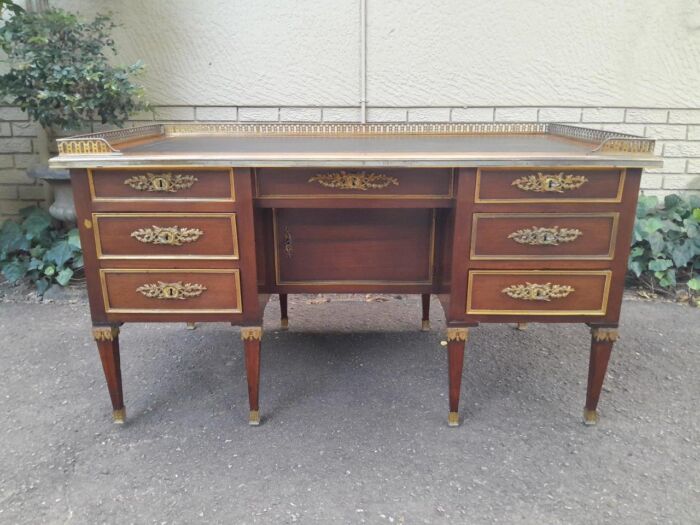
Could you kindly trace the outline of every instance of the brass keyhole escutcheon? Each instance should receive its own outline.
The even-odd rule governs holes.
[[[152,180],[152,184],[155,189],[159,191],[168,191],[171,186],[171,182],[167,179],[163,177],[154,177]]]
[[[163,295],[168,298],[174,299],[178,297],[179,295],[179,291],[176,287],[170,286],[165,286],[162,291]]]
[[[168,230],[161,232],[159,236],[159,242],[163,244],[174,244],[175,242],[175,235],[172,231]]]

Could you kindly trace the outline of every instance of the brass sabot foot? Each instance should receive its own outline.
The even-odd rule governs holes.
[[[188,322],[186,325],[186,329],[188,330],[192,330],[196,329],[196,323],[194,322]]]
[[[430,320],[422,320],[421,330],[424,331],[430,331]]]
[[[583,421],[586,426],[593,426],[597,424],[599,419],[599,416],[596,410],[592,410],[584,409],[583,416]]]
[[[288,329],[289,325],[289,319],[285,317],[286,318],[281,318],[280,325],[281,325],[281,329],[286,330]]]
[[[452,427],[456,427],[459,426],[459,413],[457,412],[449,412],[448,419],[448,426]]]
[[[259,411],[257,410],[251,410],[249,413],[249,425],[254,426],[258,426],[260,423],[260,418]]]
[[[113,419],[114,424],[123,424],[125,423],[126,415],[125,408],[120,408],[122,409],[114,410],[112,415]]]
[[[517,323],[516,325],[516,329],[522,331],[526,331],[528,328],[528,323],[523,322],[521,323]]]

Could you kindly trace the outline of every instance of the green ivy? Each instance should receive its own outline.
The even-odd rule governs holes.
[[[700,196],[692,195],[686,199],[676,195],[667,195],[662,205],[656,196],[639,196],[633,242],[628,264],[630,270],[641,284],[653,290],[659,287],[668,290],[675,290],[678,285],[686,286],[691,295],[700,292]]]
[[[38,207],[29,207],[20,211],[21,221],[17,222],[9,220],[0,225],[0,271],[9,282],[14,283],[26,278],[34,282],[41,296],[53,282],[65,287],[74,275],[83,268],[83,259],[78,231],[76,228],[68,230],[56,228],[55,223],[46,211]]]
[[[144,69],[140,62],[127,66],[113,66],[103,50],[108,49],[116,54],[114,41],[109,35],[116,26],[108,16],[100,15],[87,23],[74,14],[58,9],[51,9],[43,12],[17,11],[0,29],[0,48],[7,56],[9,71],[0,76],[0,100],[6,98],[26,112],[46,129],[77,129],[94,120],[121,126],[131,113],[149,109],[148,104],[142,100],[142,89],[131,82],[130,77]]]

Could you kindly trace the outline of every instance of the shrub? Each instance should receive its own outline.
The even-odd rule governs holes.
[[[55,227],[55,223],[46,211],[37,207],[29,207],[20,211],[21,222],[7,220],[0,228],[0,269],[3,275],[9,282],[14,283],[26,278],[35,283],[40,296],[54,282],[65,287],[77,271],[83,269],[83,260],[78,232],[76,228],[68,230]]]
[[[673,290],[679,285],[687,286],[691,295],[700,292],[700,197],[692,195],[686,199],[676,195],[667,195],[662,205],[657,197],[640,195],[638,203],[634,231],[633,243],[629,259],[629,269],[643,285],[654,290],[658,288]]]
[[[83,21],[75,15],[59,9],[50,9],[41,13],[18,11],[0,28],[0,49],[6,53],[10,71],[0,76],[0,99],[6,97],[44,127],[49,133],[56,128],[77,129],[92,121],[99,121],[121,126],[130,113],[148,109],[148,104],[142,100],[142,89],[131,82],[130,77],[144,68],[140,62],[124,67],[111,65],[104,51],[109,49],[116,54],[114,40],[108,35],[116,26],[107,15],[99,15],[91,22]]]

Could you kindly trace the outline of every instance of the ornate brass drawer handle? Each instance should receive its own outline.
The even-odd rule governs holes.
[[[522,229],[514,232],[508,235],[508,239],[511,239],[520,244],[535,245],[548,245],[553,246],[574,241],[584,233],[580,229],[560,228],[557,226],[550,228],[532,226],[532,228]]]
[[[137,175],[127,178],[123,183],[138,191],[175,193],[177,191],[191,188],[198,179],[192,175],[188,175],[168,173],[155,174],[153,173],[147,173],[143,175]]]
[[[350,173],[342,170],[337,172],[316,175],[308,179],[308,183],[317,182],[322,186],[329,188],[348,190],[360,190],[365,191],[369,189],[382,189],[391,185],[395,186],[399,186],[399,182],[397,178],[382,174],[362,172]]]
[[[284,227],[284,235],[283,246],[285,254],[290,258],[293,256],[293,240],[292,236],[287,227]]]
[[[134,231],[129,235],[142,243],[160,245],[180,246],[185,243],[196,242],[204,233],[202,230],[194,228],[180,228],[176,226],[168,227],[161,227],[154,225],[149,228],[142,228]]]
[[[578,189],[589,180],[583,175],[566,174],[562,172],[558,174],[545,174],[538,172],[539,173],[520,177],[513,181],[512,185],[524,191],[564,193],[565,191]]]
[[[567,285],[561,285],[548,283],[542,284],[525,283],[525,284],[510,285],[501,291],[513,299],[529,301],[550,301],[553,299],[557,299],[566,297],[575,291],[574,287]]]
[[[170,283],[159,281],[156,283],[149,283],[138,287],[136,291],[149,298],[168,300],[183,300],[199,296],[208,289],[204,285],[195,283],[182,283],[181,281]]]

